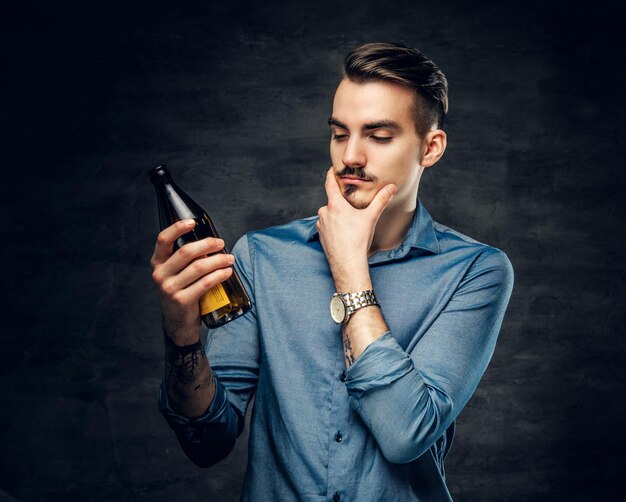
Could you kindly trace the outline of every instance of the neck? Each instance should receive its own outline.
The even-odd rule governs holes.
[[[377,223],[372,243],[368,252],[368,257],[378,252],[385,250],[391,250],[397,248],[403,241],[412,223],[416,209],[416,197],[402,202],[398,200],[398,204],[392,205],[393,201],[387,207],[381,215]]]

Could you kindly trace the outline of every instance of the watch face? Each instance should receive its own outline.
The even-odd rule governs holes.
[[[346,309],[341,297],[335,296],[331,299],[330,308],[331,316],[334,321],[339,324],[344,320],[346,313]]]

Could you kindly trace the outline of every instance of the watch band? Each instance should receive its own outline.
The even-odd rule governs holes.
[[[361,291],[357,291],[353,293],[342,293],[338,292],[333,295],[333,298],[339,298],[344,307],[340,310],[344,310],[343,319],[337,316],[341,316],[341,314],[332,311],[337,307],[333,307],[333,301],[331,301],[331,314],[335,322],[339,324],[347,324],[353,313],[364,307],[368,307],[371,305],[376,305],[380,306],[373,289],[368,289]]]
[[[365,290],[352,293],[339,293],[343,300],[346,306],[347,312],[350,316],[357,310],[364,307],[372,305],[379,305],[374,291],[370,289],[371,290]]]

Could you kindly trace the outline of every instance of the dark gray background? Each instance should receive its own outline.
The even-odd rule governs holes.
[[[451,83],[448,147],[444,158],[422,178],[419,195],[435,220],[506,251],[513,264],[517,280],[494,357],[476,393],[458,420],[457,436],[447,461],[448,484],[457,501],[616,500],[624,442],[623,422],[625,377],[623,223],[624,92],[621,12],[594,4],[520,2],[323,2],[308,4],[248,4],[202,2],[185,7],[156,2],[126,5],[101,2],[24,4],[4,12],[1,129],[2,145],[3,318],[0,377],[0,497],[22,500],[237,500],[247,457],[245,435],[228,459],[208,470],[197,469],[186,459],[156,408],[156,393],[162,369],[160,313],[148,263],[157,231],[155,198],[145,171],[160,163],[167,162],[179,183],[209,211],[230,246],[244,232],[315,214],[324,201],[323,176],[329,164],[327,120],[343,54],[357,42],[381,40],[400,41],[419,48],[440,65]]]

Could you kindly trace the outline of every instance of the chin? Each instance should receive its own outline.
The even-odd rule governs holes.
[[[348,202],[356,209],[362,210],[360,209],[366,209],[369,205],[369,203],[367,202],[357,201],[353,201],[349,200]]]
[[[363,209],[367,208],[370,204],[373,199],[369,197],[364,199],[359,192],[359,190],[351,190],[349,187],[344,193],[344,198],[356,209]]]

